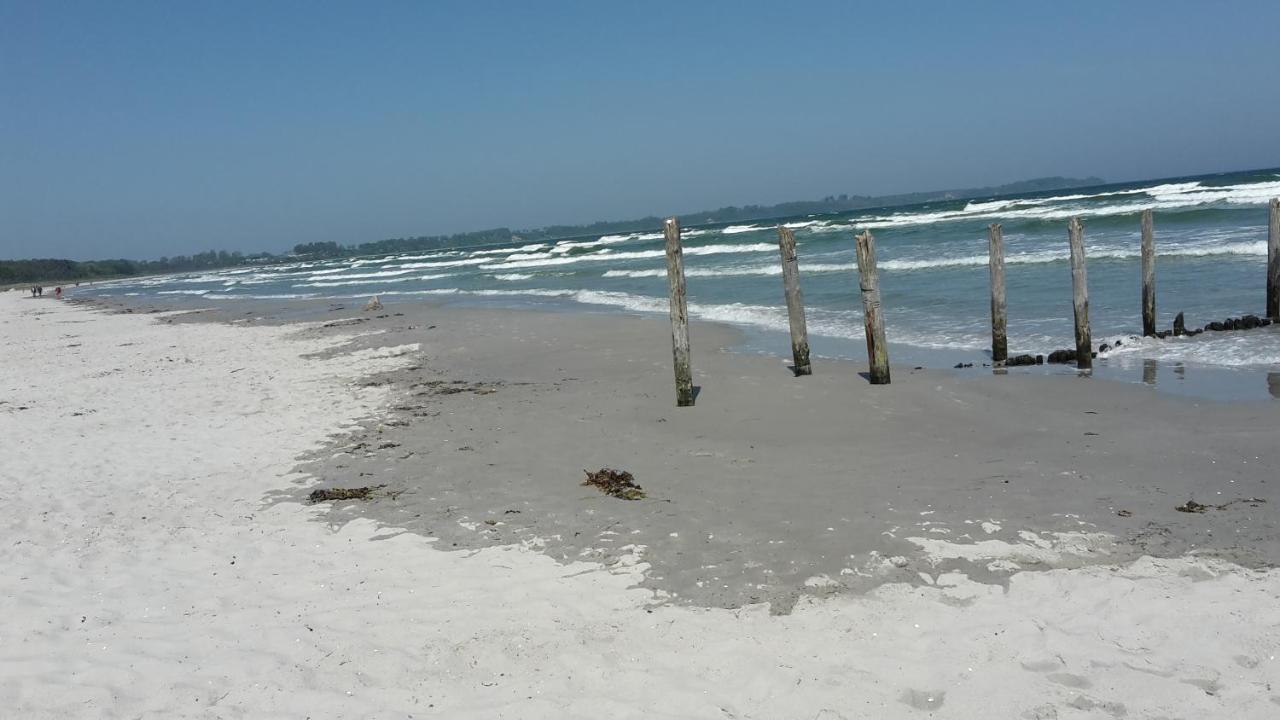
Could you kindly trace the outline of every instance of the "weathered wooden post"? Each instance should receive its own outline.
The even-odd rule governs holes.
[[[875,258],[874,238],[868,230],[856,236],[857,261],[860,279],[860,286],[864,309],[864,326],[870,366],[869,379],[872,384],[890,384],[890,373],[881,302]]]
[[[1008,359],[1007,333],[1007,320],[1002,226],[998,223],[989,225],[989,257],[991,292],[992,363],[1003,364]]]
[[[666,219],[664,227],[670,298],[670,316],[672,325],[674,370],[677,396],[677,406],[682,407],[694,405],[694,395],[691,374],[685,275],[683,265],[680,224],[675,217]]]
[[[800,287],[795,238],[791,229],[780,225],[778,229],[784,289],[788,311],[793,360],[793,371],[796,376],[811,374],[810,356],[802,292]]]
[[[1147,337],[1154,336],[1156,332],[1155,277],[1155,260],[1152,209],[1145,209],[1141,215],[1141,247],[1142,309],[1143,335]]]
[[[1092,360],[1091,337],[1088,313],[1089,310],[1087,280],[1083,239],[1083,231],[1079,218],[1072,217],[1068,225],[1072,279],[1077,363],[1077,369],[1092,370]]]
[[[1269,208],[1268,261],[1266,316],[1275,321],[1280,321],[1280,199],[1272,199]]]

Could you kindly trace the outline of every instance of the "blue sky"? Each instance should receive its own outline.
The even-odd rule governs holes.
[[[354,242],[502,226],[523,227],[688,212],[710,207],[999,183],[1045,175],[1094,175],[1123,180],[1280,165],[1280,57],[1275,53],[1280,2],[889,3],[331,2],[0,2],[0,257],[157,257],[211,248],[278,251],[304,241]]]

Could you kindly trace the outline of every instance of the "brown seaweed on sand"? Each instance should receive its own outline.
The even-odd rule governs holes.
[[[588,486],[593,486],[610,496],[626,500],[637,500],[645,498],[645,494],[641,488],[634,483],[634,477],[630,472],[616,470],[609,468],[603,468],[595,472],[585,471],[587,478],[581,485]]]
[[[1248,504],[1252,507],[1257,507],[1261,504],[1266,502],[1264,498],[1251,497],[1249,498],[1237,498],[1222,504],[1216,505],[1207,505],[1199,503],[1193,500],[1189,500],[1183,505],[1174,508],[1180,512],[1201,514],[1210,509],[1224,510],[1233,505],[1239,503],[1243,503]]]
[[[368,499],[375,488],[366,486],[367,487],[316,489],[309,494],[309,502],[315,503],[338,500],[361,500]]]

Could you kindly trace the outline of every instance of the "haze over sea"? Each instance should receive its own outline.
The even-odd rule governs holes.
[[[748,331],[747,349],[786,355],[789,350],[775,226],[782,223],[794,229],[814,355],[865,360],[853,236],[864,229],[874,232],[892,362],[938,367],[989,360],[989,303],[986,226],[1002,222],[1006,247],[1010,352],[1035,354],[1073,346],[1066,220],[1078,215],[1085,227],[1094,344],[1123,344],[1101,355],[1099,374],[1146,381],[1174,391],[1228,398],[1263,397],[1280,389],[1280,331],[1208,333],[1192,338],[1140,339],[1139,212],[1149,208],[1155,212],[1159,327],[1168,328],[1177,312],[1185,312],[1188,327],[1262,311],[1265,284],[1267,201],[1280,195],[1280,168],[1117,184],[1061,191],[725,225],[699,225],[697,217],[682,217],[690,312],[694,318],[730,323]],[[195,298],[204,304],[239,299],[357,299],[378,295],[388,302],[429,299],[573,311],[667,313],[663,235],[656,227],[652,232],[572,238],[550,243],[498,246],[284,264],[97,284],[80,292],[134,297]]]

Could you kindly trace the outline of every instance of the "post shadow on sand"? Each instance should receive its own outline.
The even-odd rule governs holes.
[[[1267,375],[1268,391],[1272,398],[1280,399],[1280,372],[1269,372]]]
[[[811,374],[811,372],[802,372],[798,370],[797,366],[793,363],[788,363],[784,365],[787,372],[791,373],[793,377],[802,377]]]

